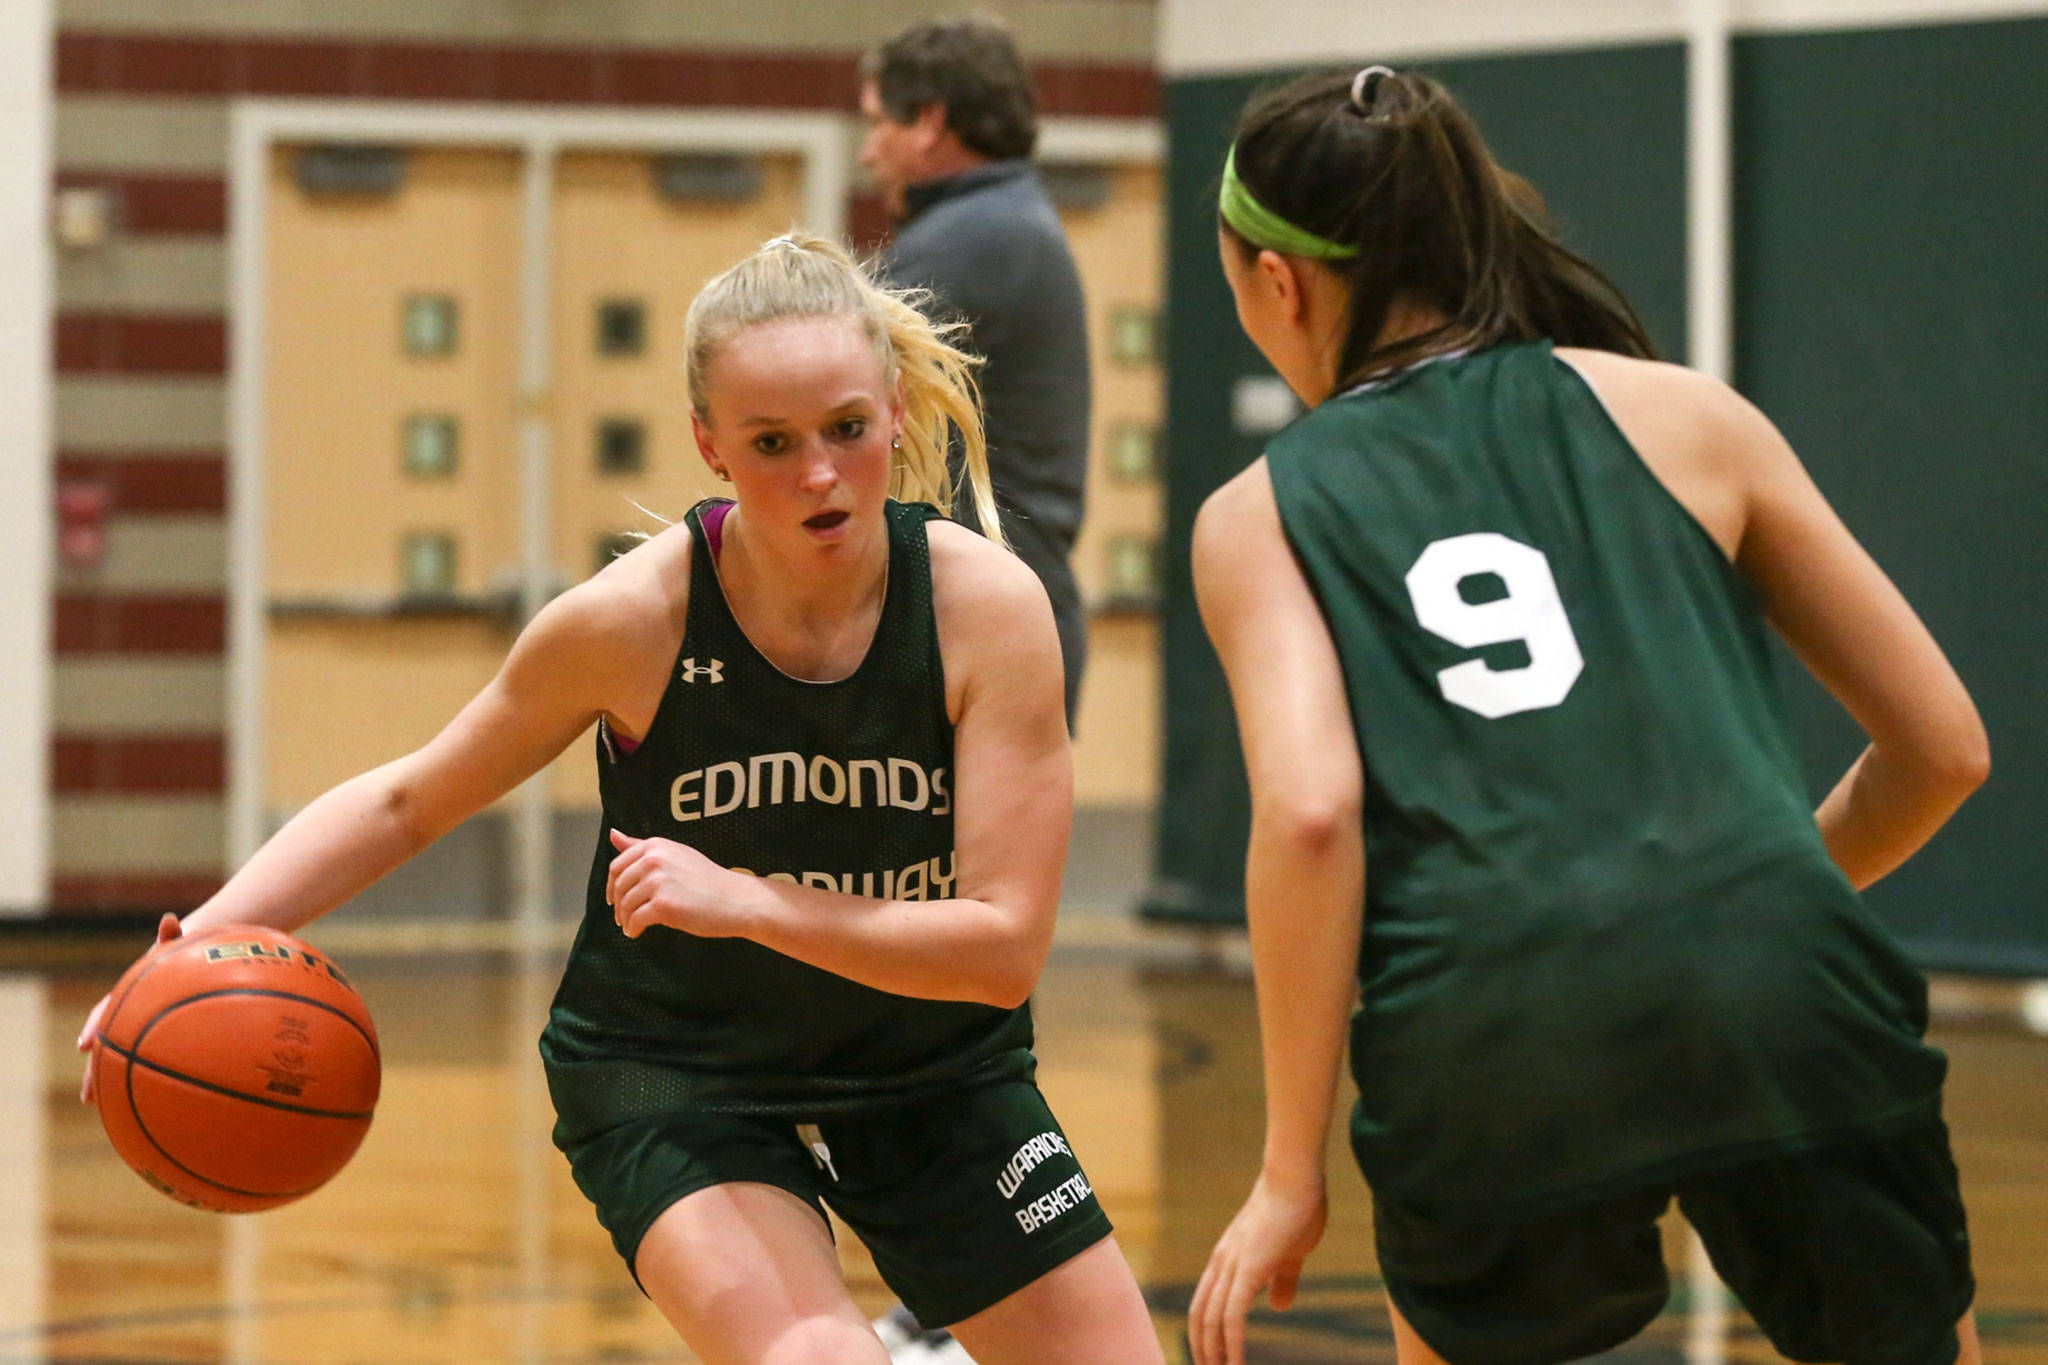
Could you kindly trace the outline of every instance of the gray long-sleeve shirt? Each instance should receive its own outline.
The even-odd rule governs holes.
[[[971,328],[966,347],[987,360],[979,374],[991,471],[1003,528],[1019,556],[1039,574],[1052,603],[1064,656],[1069,724],[1073,719],[1086,652],[1086,619],[1069,559],[1084,514],[1091,400],[1087,326],[1079,276],[1060,221],[1028,160],[996,161],[945,179],[911,185],[905,195],[909,215],[884,258],[883,269],[892,284],[930,288],[942,315],[959,317]]]

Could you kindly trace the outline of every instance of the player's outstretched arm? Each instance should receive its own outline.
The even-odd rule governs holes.
[[[418,751],[340,784],[301,810],[207,901],[182,921],[167,913],[159,927],[158,944],[181,934],[229,924],[260,924],[292,932],[353,896],[540,768],[594,721],[601,708],[593,683],[614,675],[620,660],[646,631],[634,631],[616,580],[630,575],[617,573],[574,589],[543,610],[521,635],[498,674],[432,741]],[[90,1104],[95,1084],[91,1052],[106,998],[91,1010],[77,1043],[89,1055],[80,1098]]]
[[[1032,572],[1013,556],[959,527],[934,522],[931,531],[935,607],[955,731],[953,783],[956,881],[942,898],[920,901],[854,896],[736,873],[671,840],[619,837],[607,893],[621,927],[632,937],[660,925],[704,936],[744,936],[791,957],[881,990],[918,998],[970,1001],[1008,1008],[1029,998],[1049,952],[1071,823],[1072,779],[1059,645],[1047,597]]]
[[[1731,390],[1723,390],[1712,419],[1748,493],[1737,565],[1756,587],[1768,618],[1817,679],[1845,706],[1870,739],[1870,745],[1823,801],[1816,816],[1830,853],[1855,885],[1864,888],[1891,872],[1922,846],[1989,774],[1989,743],[1976,707],[1939,646],[1890,579],[1846,529],[1773,424]]]
[[[1246,889],[1266,1088],[1266,1134],[1261,1173],[1249,1198],[1213,1251],[1191,1304],[1189,1335],[1198,1365],[1241,1365],[1246,1315],[1261,1289],[1278,1309],[1291,1304],[1303,1260],[1321,1237],[1326,1209],[1324,1153],[1355,984],[1364,899],[1363,776],[1339,662],[1324,619],[1284,538],[1268,472],[1262,460],[1212,495],[1196,522],[1193,545],[1194,579],[1202,615],[1229,681],[1250,780],[1252,809]]]
[[[544,608],[519,636],[497,676],[422,748],[338,785],[302,809],[232,876],[223,888],[183,921],[187,932],[229,923],[257,923],[292,932],[355,895],[536,772],[593,723],[603,707],[596,688],[617,668],[615,621],[621,610],[611,585],[593,581],[572,590]]]

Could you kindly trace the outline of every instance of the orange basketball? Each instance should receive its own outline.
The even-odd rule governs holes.
[[[97,1102],[104,1127],[120,1156],[148,1182],[181,1202],[218,1212],[248,1212],[279,1206],[319,1188],[349,1160],[367,1131],[380,1086],[380,1056],[374,1027],[362,999],[327,957],[281,931],[233,925],[171,940],[131,967],[113,990],[95,1048]]]

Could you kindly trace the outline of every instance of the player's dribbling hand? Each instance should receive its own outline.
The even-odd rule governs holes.
[[[735,875],[689,846],[661,838],[637,839],[612,829],[610,839],[617,852],[608,869],[606,896],[619,926],[629,938],[636,938],[657,923],[702,937],[729,937],[742,933],[739,907],[732,894]]]
[[[1311,1187],[1288,1188],[1262,1174],[1247,1200],[1219,1240],[1202,1275],[1190,1305],[1188,1329],[1195,1365],[1243,1365],[1247,1316],[1258,1293],[1264,1289],[1272,1308],[1284,1310],[1292,1305],[1304,1260],[1322,1237],[1327,1216],[1327,1197],[1320,1174]]]
[[[96,1098],[95,1053],[93,1046],[98,1037],[100,1023],[109,1005],[111,998],[111,991],[99,1000],[90,1012],[77,1041],[78,1049],[87,1055],[80,1090],[81,1103],[91,1105]],[[177,915],[167,912],[159,922],[156,941],[150,952],[182,935],[182,927]]]

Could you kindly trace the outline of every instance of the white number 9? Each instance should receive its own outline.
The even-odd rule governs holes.
[[[1432,633],[1466,649],[1522,640],[1531,658],[1527,666],[1496,670],[1480,658],[1440,670],[1436,677],[1446,700],[1491,719],[1556,706],[1566,698],[1583,669],[1583,659],[1546,556],[1539,550],[1498,533],[1480,531],[1430,543],[1404,579],[1419,623]],[[1484,574],[1497,575],[1506,586],[1506,596],[1482,603],[1466,602],[1458,590],[1465,579]]]

